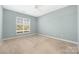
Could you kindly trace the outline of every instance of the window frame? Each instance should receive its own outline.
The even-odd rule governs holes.
[[[30,19],[23,17],[16,17],[16,34],[18,35],[19,34],[23,34],[27,33],[31,31],[30,27],[31,27],[30,23]],[[18,25],[17,20],[19,18],[21,18],[23,21],[22,20],[23,23],[24,24],[24,19],[28,20],[29,22],[28,26],[29,24],[29,30],[27,31],[28,30],[24,31],[24,25],[23,26],[23,28],[22,33],[18,33],[17,30],[17,23]]]

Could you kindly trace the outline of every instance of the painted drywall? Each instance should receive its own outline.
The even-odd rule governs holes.
[[[3,12],[2,6],[0,6],[0,41],[2,38],[2,24]]]
[[[3,10],[3,38],[6,38],[16,36],[16,17],[22,17],[30,19],[31,25],[31,31],[24,34],[35,33],[36,33],[36,22],[37,18],[32,16],[27,15],[16,12],[10,10],[4,9]]]
[[[50,13],[45,15],[38,18],[38,33],[52,36],[65,39],[68,40],[77,42],[77,6],[69,6],[64,8],[63,8]]]
[[[79,5],[77,5],[77,33],[78,45],[79,47]]]

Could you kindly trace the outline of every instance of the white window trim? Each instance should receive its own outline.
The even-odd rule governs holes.
[[[28,33],[31,31],[31,27],[30,29],[31,25],[30,18],[29,20],[29,31],[25,32],[24,31],[21,33],[17,33],[17,29],[16,31],[16,35]],[[23,18],[24,20],[24,17],[16,17],[16,30],[17,28],[17,19],[19,18]],[[26,17],[26,19],[27,19],[27,18]],[[23,22],[24,22],[24,21],[23,20]],[[24,28],[24,27],[23,26],[23,28]]]

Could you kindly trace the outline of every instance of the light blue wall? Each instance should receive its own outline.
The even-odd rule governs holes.
[[[3,9],[1,5],[0,8],[0,41],[2,38],[2,23],[3,13]]]
[[[42,16],[38,18],[38,33],[47,35],[54,36],[60,38],[64,38],[64,39],[77,42],[77,6],[70,6],[63,8],[50,13],[46,15]]]
[[[37,18],[32,16],[27,15],[16,12],[5,9],[3,9],[3,38],[5,38],[12,37],[16,35],[16,17],[24,17],[30,19],[31,23],[31,31],[24,34],[35,33],[36,33],[36,22]]]
[[[77,31],[78,41],[79,43],[79,4],[77,7],[77,13],[78,11],[77,16],[77,27],[78,27],[77,29],[78,33]],[[79,46],[79,45],[78,44],[78,46]]]

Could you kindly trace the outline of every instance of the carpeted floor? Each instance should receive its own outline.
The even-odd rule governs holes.
[[[72,54],[76,54],[78,51],[77,46],[74,44],[73,44],[66,42],[60,41],[55,39],[49,38],[39,35],[30,35],[32,36],[27,36],[19,37],[14,39],[4,40],[4,41],[0,46],[0,53],[5,54],[70,54],[68,53]]]

